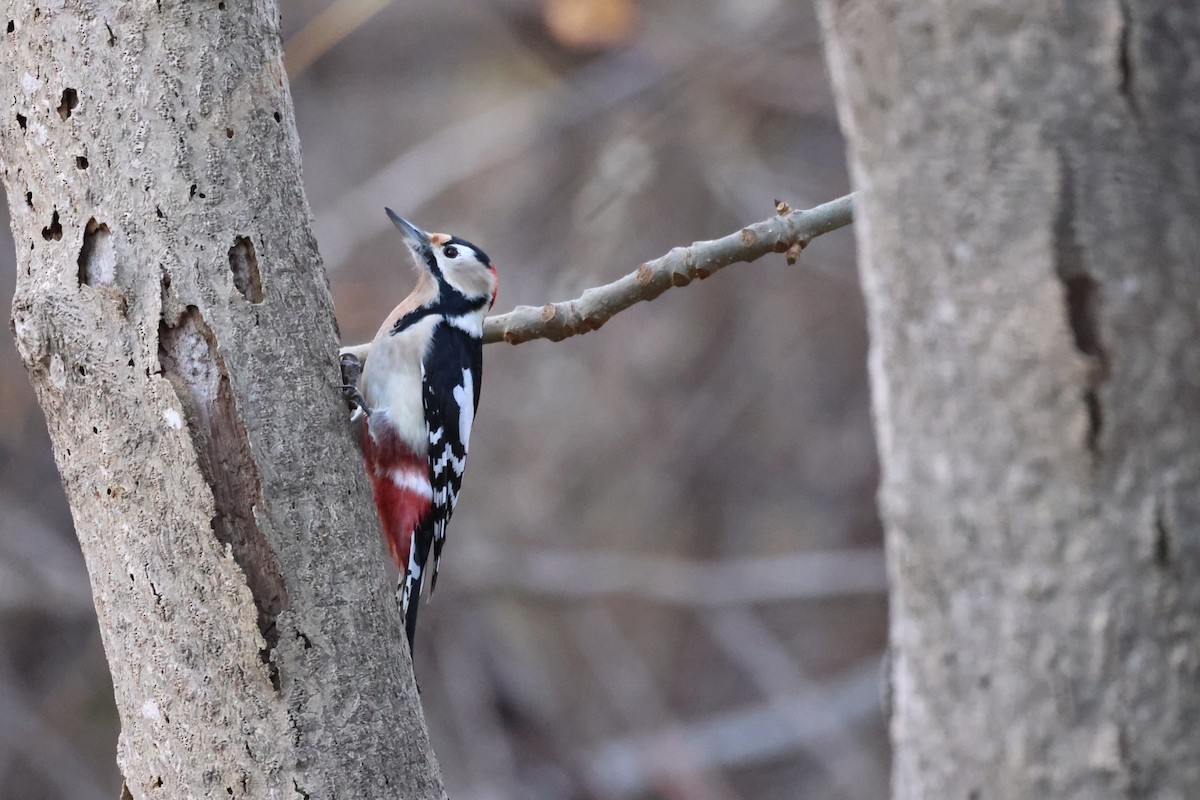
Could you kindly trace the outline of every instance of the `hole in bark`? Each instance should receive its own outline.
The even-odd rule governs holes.
[[[1117,3],[1120,17],[1120,29],[1118,39],[1118,54],[1117,63],[1119,74],[1119,93],[1126,101],[1134,117],[1140,116],[1140,110],[1136,91],[1131,39],[1133,24],[1126,0]]]
[[[1065,152],[1059,154],[1059,195],[1055,231],[1055,270],[1062,287],[1066,315],[1075,347],[1087,360],[1088,368],[1083,387],[1082,396],[1088,420],[1085,444],[1093,456],[1099,456],[1104,415],[1099,389],[1108,377],[1110,366],[1108,354],[1103,344],[1100,331],[1100,284],[1088,273],[1085,248],[1078,242],[1075,218],[1075,196],[1074,175],[1070,161]]]
[[[275,111],[273,115],[274,118],[277,123],[280,123],[282,119],[281,113],[277,111]]]
[[[109,229],[106,224],[97,222],[96,218],[91,218],[87,223],[80,252],[77,260],[78,272],[78,281],[80,285],[96,286],[112,284],[115,280],[116,256]]]
[[[304,649],[307,650],[312,648],[312,641],[307,635],[300,631],[297,631],[297,638],[302,640]]]
[[[225,2],[219,2],[218,5],[218,9],[222,11],[226,9],[226,5]]]
[[[52,219],[50,225],[42,229],[42,236],[44,240],[49,241],[53,240],[57,241],[62,239],[62,228],[57,210],[53,210]]]
[[[1097,391],[1093,389],[1086,389],[1083,396],[1088,418],[1088,430],[1086,438],[1086,445],[1089,451],[1097,454],[1100,444],[1100,437],[1104,423],[1102,406]]]
[[[13,33],[15,29],[15,24],[13,20],[9,20],[7,24],[7,33]]]
[[[1063,279],[1069,322],[1077,349],[1086,355],[1099,358],[1103,356],[1098,327],[1097,315],[1099,295],[1097,282],[1088,274],[1080,274]]]
[[[192,184],[189,190],[189,200],[195,197],[197,193],[197,184]]]
[[[78,365],[76,369],[77,373],[82,377],[86,377],[86,369],[84,365]]]
[[[163,779],[159,776],[154,776],[151,782],[151,788],[160,788],[163,784]]]
[[[249,237],[238,236],[228,253],[229,263],[235,286],[247,300],[255,304],[261,303],[263,299],[261,277],[254,247]]]
[[[77,91],[72,88],[67,88],[63,91],[60,104],[57,109],[61,119],[66,120],[71,116],[73,111],[78,106],[78,98]]]
[[[1160,502],[1156,503],[1154,521],[1154,561],[1161,568],[1168,568],[1172,559],[1171,537],[1170,531],[1165,518],[1165,512]]]
[[[259,472],[237,408],[227,369],[214,335],[196,306],[189,306],[174,325],[162,319],[159,330],[159,365],[174,389],[187,418],[187,426],[200,469],[211,490],[214,502],[213,533],[222,544],[228,545],[247,582],[257,608],[259,628],[267,645],[259,655],[271,670],[277,671],[269,656],[278,641],[275,617],[288,606],[288,596],[275,553],[255,518],[255,507],[262,508]],[[277,675],[271,682],[277,685]]]
[[[84,170],[88,169],[89,165],[88,159],[84,156],[77,156],[76,159],[77,168]]]
[[[32,191],[27,191],[25,195],[25,199],[28,206],[31,207],[33,206],[33,195]]]
[[[231,140],[234,136],[234,131],[231,127],[227,127],[225,130],[226,137]]]
[[[1076,348],[1091,361],[1091,366],[1083,396],[1089,423],[1086,441],[1088,449],[1094,452],[1098,450],[1104,421],[1103,410],[1098,391],[1100,384],[1106,379],[1108,366],[1107,355],[1101,343],[1098,320],[1099,312],[1099,284],[1089,275],[1081,273],[1073,276],[1060,278],[1064,286],[1067,316]]]
[[[27,130],[27,117],[17,112],[16,119],[20,128],[23,130]]]
[[[159,219],[164,219],[165,216],[160,207],[156,205],[155,209],[156,215]]]
[[[1120,85],[1119,89],[1122,95],[1128,98],[1130,94],[1130,88],[1132,81],[1132,67],[1129,49],[1130,30],[1126,20],[1122,25],[1119,37],[1118,65],[1120,73]]]

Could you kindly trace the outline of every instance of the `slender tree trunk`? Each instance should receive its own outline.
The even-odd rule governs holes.
[[[0,147],[18,257],[13,323],[16,340],[43,407],[89,571],[122,722],[118,756],[131,797],[444,797],[425,731],[398,618],[380,561],[377,522],[337,392],[336,327],[300,181],[299,149],[280,51],[277,6],[272,0],[10,2],[4,7]]]
[[[1200,16],[1186,0],[976,3],[822,0],[828,55],[858,197],[855,217],[872,338],[871,372],[883,479],[880,500],[886,523],[892,597],[894,791],[896,800],[1022,798],[1184,798],[1200,796],[1200,126]]]

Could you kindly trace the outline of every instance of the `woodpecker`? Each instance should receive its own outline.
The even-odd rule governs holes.
[[[460,491],[481,384],[483,319],[494,303],[498,284],[497,271],[483,250],[455,236],[426,232],[386,208],[417,267],[417,287],[387,316],[370,345],[343,348],[343,363],[361,367],[361,379],[348,378],[345,389],[356,414],[362,413],[361,447],[389,553],[401,573],[396,593],[405,619],[406,634],[411,650],[422,588],[428,573],[431,594],[435,586],[448,524]]]

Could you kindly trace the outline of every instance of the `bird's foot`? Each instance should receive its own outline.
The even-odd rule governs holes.
[[[362,372],[362,363],[356,356],[347,353],[341,355],[340,360],[342,378],[343,382],[340,388],[345,399],[352,411],[361,410],[365,416],[370,416],[370,410],[364,397],[358,388],[357,384]]]

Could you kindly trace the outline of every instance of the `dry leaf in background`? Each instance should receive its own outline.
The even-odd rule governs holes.
[[[562,46],[579,49],[602,49],[623,45],[631,37],[637,22],[637,10],[632,0],[543,0],[543,20],[550,34]]]

